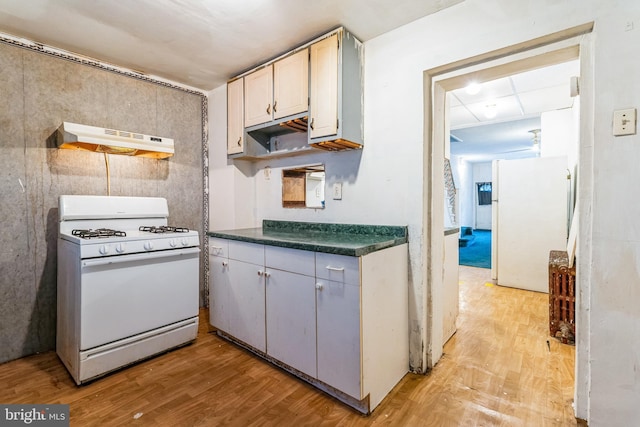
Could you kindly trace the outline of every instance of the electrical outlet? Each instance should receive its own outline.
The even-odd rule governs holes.
[[[616,136],[631,135],[636,134],[636,108],[620,110],[614,111],[613,124],[613,135]]]
[[[333,199],[336,200],[341,200],[342,198],[342,183],[340,182],[333,184]]]

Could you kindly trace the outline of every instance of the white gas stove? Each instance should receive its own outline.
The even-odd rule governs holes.
[[[57,353],[78,385],[129,364],[194,340],[197,334],[199,294],[199,261],[200,245],[198,232],[182,227],[167,226],[168,208],[166,200],[161,198],[94,196],[61,196],[59,203],[60,223],[58,245],[58,284]]]

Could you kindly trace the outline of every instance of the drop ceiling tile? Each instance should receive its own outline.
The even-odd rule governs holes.
[[[483,102],[466,105],[477,118],[482,122],[503,121],[509,119],[518,119],[523,117],[517,100],[514,96],[508,96],[500,98],[487,102]],[[485,114],[485,109],[488,104],[496,104],[496,117],[492,118],[487,118]]]
[[[569,95],[569,85],[560,85],[529,92],[520,93],[519,97],[525,111],[525,115],[539,114],[546,111],[551,111],[564,108],[570,108],[573,104],[573,99]]]
[[[569,85],[569,80],[571,76],[579,76],[580,73],[578,60],[571,61],[559,64],[518,74],[511,77],[517,92],[527,92],[553,86]]]
[[[467,104],[483,102],[492,99],[500,98],[505,96],[512,95],[512,89],[508,78],[502,78],[483,83],[482,83],[480,92],[474,95],[468,94],[464,88],[453,91],[462,103]]]
[[[453,128],[463,125],[476,124],[480,123],[478,119],[471,114],[464,106],[458,106],[449,108],[449,119],[450,127]]]

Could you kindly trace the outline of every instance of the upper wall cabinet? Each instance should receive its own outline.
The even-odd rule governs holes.
[[[244,149],[244,124],[243,115],[244,111],[243,102],[244,93],[243,86],[243,79],[238,79],[227,84],[227,108],[228,112],[227,117],[227,153],[232,154],[243,153]]]
[[[362,104],[363,85],[362,58],[362,44],[343,28],[338,28],[232,80],[228,85],[228,126],[243,124],[241,135],[237,135],[238,128],[228,130],[228,154],[230,158],[252,160],[302,154],[318,148],[333,151],[362,148],[363,143]],[[285,144],[279,144],[278,137],[291,132],[302,132],[306,137],[292,139],[297,144],[291,145],[291,139]],[[238,90],[242,92],[241,100],[237,99]],[[235,83],[239,88],[231,88]]]
[[[323,137],[337,134],[339,120],[338,115],[338,46],[339,42],[338,35],[333,35],[312,45],[310,57],[311,67],[311,92],[313,96],[310,103],[309,137],[310,141]]]
[[[270,121],[272,117],[273,89],[273,66],[269,65],[244,77],[245,87],[244,105],[245,111],[245,127],[249,127]]]
[[[343,28],[335,33],[311,46],[310,63],[310,100],[309,123],[309,143],[317,148],[335,151],[339,150],[361,148],[363,144],[363,117],[362,92],[363,84],[362,61],[362,44]]]
[[[309,58],[308,49],[304,49],[296,53],[274,63],[273,68],[274,77],[273,82],[273,118],[278,119],[306,112],[308,110],[309,96]]]
[[[244,77],[245,85],[245,127],[249,128],[283,118],[301,113],[306,113],[308,109],[308,88],[309,84],[308,61],[308,50],[305,49],[294,54],[277,61],[249,74]]]

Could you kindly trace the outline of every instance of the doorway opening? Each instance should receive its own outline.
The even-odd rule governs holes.
[[[590,38],[584,35],[592,32],[593,24],[589,23],[517,45],[437,68],[425,71],[424,76],[425,104],[425,167],[424,182],[427,205],[425,219],[425,227],[429,239],[425,265],[427,272],[427,306],[431,313],[428,319],[428,339],[430,351],[427,355],[427,366],[431,368],[443,353],[444,338],[443,325],[445,314],[442,303],[446,297],[446,288],[440,266],[445,264],[445,243],[442,231],[445,227],[446,209],[442,208],[446,194],[444,180],[444,160],[449,149],[450,117],[446,112],[446,92],[466,87],[470,76],[484,82],[580,58],[581,70],[588,68],[588,84],[592,77],[589,58],[592,47]],[[577,365],[581,359],[579,346],[576,355],[576,377],[587,368],[584,364]],[[593,100],[589,94],[582,106],[591,111]],[[584,397],[585,389],[578,390],[576,384],[576,396]],[[580,53],[583,46],[588,55],[584,59]],[[584,404],[576,398],[576,407]],[[580,193],[576,196],[580,204]],[[581,314],[577,313],[577,323]]]
[[[566,198],[553,213],[566,227],[564,239],[570,226],[569,218],[574,208],[575,174],[577,159],[579,112],[579,97],[571,92],[571,84],[580,74],[579,59],[570,60],[484,82],[470,80],[466,87],[446,92],[447,110],[450,126],[449,153],[457,207],[455,217],[445,218],[445,228],[453,222],[460,227],[459,265],[492,269],[501,251],[491,249],[498,244],[497,231],[501,228],[498,219],[518,215],[512,236],[503,236],[502,241],[519,243],[523,261],[530,262],[532,257],[527,252],[538,250],[536,246],[551,245],[547,240],[532,246],[532,240],[542,236],[550,236],[551,230],[547,232],[549,220],[542,221],[536,205],[516,215],[513,209],[502,210],[503,216],[498,215],[500,203],[497,191],[493,191],[493,181],[497,179],[495,161],[510,163],[514,160],[566,156],[566,175],[572,179],[569,185],[561,180],[558,184],[561,198],[566,191]],[[525,194],[525,180],[533,180],[530,184],[535,190],[549,174],[543,172],[538,175],[525,174],[527,162],[521,162],[519,174],[515,175],[523,203],[534,203],[533,194]],[[549,206],[547,212],[552,211],[550,202],[543,199],[538,202]],[[537,195],[546,199],[548,192],[543,192]],[[497,278],[497,269],[493,268],[493,280]],[[553,245],[559,244],[559,239],[555,239]],[[538,258],[538,264],[545,261]]]

